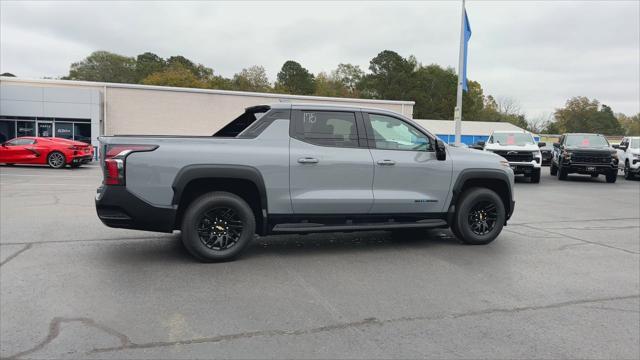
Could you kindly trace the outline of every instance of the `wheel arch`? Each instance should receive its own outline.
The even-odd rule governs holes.
[[[501,198],[506,211],[508,221],[514,209],[513,195],[508,175],[499,169],[464,169],[458,176],[452,190],[452,197],[450,205],[449,216],[451,218],[455,212],[455,207],[462,193],[466,190],[473,187],[481,187],[488,188],[496,192]]]
[[[202,194],[213,191],[226,191],[237,195],[247,202],[254,212],[256,219],[256,231],[260,234],[266,233],[267,219],[267,194],[263,178],[259,170],[251,166],[235,165],[219,165],[197,164],[184,167],[178,173],[172,185],[173,193],[172,205],[177,207],[176,217],[174,227],[179,228],[185,210],[189,203]]]

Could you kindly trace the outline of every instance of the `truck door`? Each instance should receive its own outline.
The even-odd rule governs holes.
[[[365,125],[368,135],[370,149],[374,162],[374,181],[373,185],[374,201],[371,213],[420,213],[443,212],[445,202],[450,190],[452,173],[452,161],[448,158],[443,161],[437,160],[435,150],[434,140],[411,124],[400,118],[383,114],[363,113]]]
[[[356,111],[325,111],[300,109],[292,111],[290,150],[290,192],[293,210],[297,214],[367,214],[373,203],[372,183],[373,179],[373,160],[367,147],[361,114]]]

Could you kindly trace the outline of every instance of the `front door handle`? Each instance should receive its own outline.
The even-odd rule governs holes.
[[[383,166],[391,166],[395,165],[395,161],[386,159],[385,160],[381,160],[377,161],[377,164]]]
[[[315,164],[319,162],[319,160],[315,158],[307,157],[303,157],[305,158],[299,158],[297,161],[302,164]]]

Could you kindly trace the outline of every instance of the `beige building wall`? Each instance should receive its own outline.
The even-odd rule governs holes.
[[[170,135],[211,135],[242,113],[245,107],[282,102],[297,102],[357,106],[379,108],[394,111],[412,118],[414,101],[395,101],[304,96],[230,91],[180,88],[123,84],[54,80],[29,80],[3,77],[0,81],[4,84],[46,87],[85,87],[97,89],[102,93],[103,109],[100,128],[103,135],[129,134]]]

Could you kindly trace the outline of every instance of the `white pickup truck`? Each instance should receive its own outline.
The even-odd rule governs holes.
[[[516,175],[521,174],[530,179],[532,183],[539,183],[542,161],[542,156],[540,148],[547,144],[543,142],[537,143],[532,134],[525,131],[494,131],[486,142],[479,142],[478,145],[482,146],[484,151],[492,152],[505,158]]]
[[[619,145],[613,145],[617,148],[618,162],[618,166],[624,170],[625,179],[629,180],[640,174],[640,137],[636,136],[637,137],[624,137]]]

